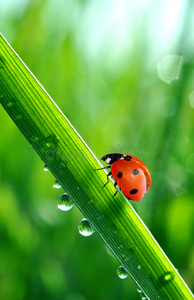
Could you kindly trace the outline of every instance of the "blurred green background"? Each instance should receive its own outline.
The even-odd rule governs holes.
[[[35,75],[99,159],[105,154],[112,152],[129,153],[137,156],[145,162],[149,168],[152,176],[152,188],[140,203],[131,203],[134,207],[190,288],[194,289],[194,246],[193,242],[194,224],[194,206],[193,202],[194,186],[194,44],[193,0],[168,0],[163,1],[145,0],[138,1],[122,0],[118,1],[104,0],[16,0],[0,0],[0,31]],[[96,233],[86,239],[78,233],[77,227],[79,222],[83,217],[76,207],[67,213],[57,209],[57,200],[63,191],[52,188],[54,178],[50,173],[43,171],[43,163],[16,127],[2,107],[0,107],[0,280],[0,298],[6,300],[35,299],[96,300],[139,299],[136,285],[130,278],[123,280],[118,278],[116,272],[119,264],[109,252]]]

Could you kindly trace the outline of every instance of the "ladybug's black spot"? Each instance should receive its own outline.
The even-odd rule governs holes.
[[[119,178],[123,177],[123,173],[121,172],[120,171],[117,175],[118,179]]]
[[[130,194],[136,194],[138,191],[138,189],[132,189],[131,191],[130,189]]]
[[[126,161],[130,161],[132,158],[132,156],[128,155],[126,156],[124,156],[124,158]]]
[[[131,198],[127,197],[128,200],[133,200]]]
[[[118,178],[122,178],[123,174],[122,172],[118,172],[117,176]]]
[[[134,169],[132,173],[134,175],[136,175],[140,173],[138,169]]]

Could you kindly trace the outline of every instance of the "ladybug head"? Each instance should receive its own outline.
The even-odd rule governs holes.
[[[108,154],[102,157],[101,160],[105,161],[107,164],[112,164],[122,158],[123,158],[123,154],[115,153],[111,153],[113,154]]]

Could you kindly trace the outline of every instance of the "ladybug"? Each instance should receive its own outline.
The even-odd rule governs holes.
[[[143,197],[149,190],[151,185],[151,176],[149,171],[145,164],[141,160],[136,157],[132,155],[126,154],[112,153],[114,154],[107,154],[100,159],[104,161],[110,165],[96,170],[106,169],[111,168],[111,171],[107,175],[107,181],[103,187],[105,187],[109,182],[109,177],[111,174],[115,181],[114,185],[117,190],[113,196],[114,197],[117,193],[119,189],[123,192],[124,196],[129,200],[140,201]]]

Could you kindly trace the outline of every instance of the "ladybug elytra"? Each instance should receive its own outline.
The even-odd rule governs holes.
[[[113,196],[117,194],[118,190],[118,186],[122,191],[125,197],[129,200],[140,201],[143,197],[149,190],[151,185],[151,176],[149,171],[145,164],[141,160],[136,157],[132,155],[126,154],[112,153],[114,154],[107,154],[100,159],[104,161],[111,166],[104,167],[98,170],[111,168],[111,171],[107,175],[107,181],[103,187],[107,185],[109,181],[110,174],[115,180],[114,186],[117,190]]]

